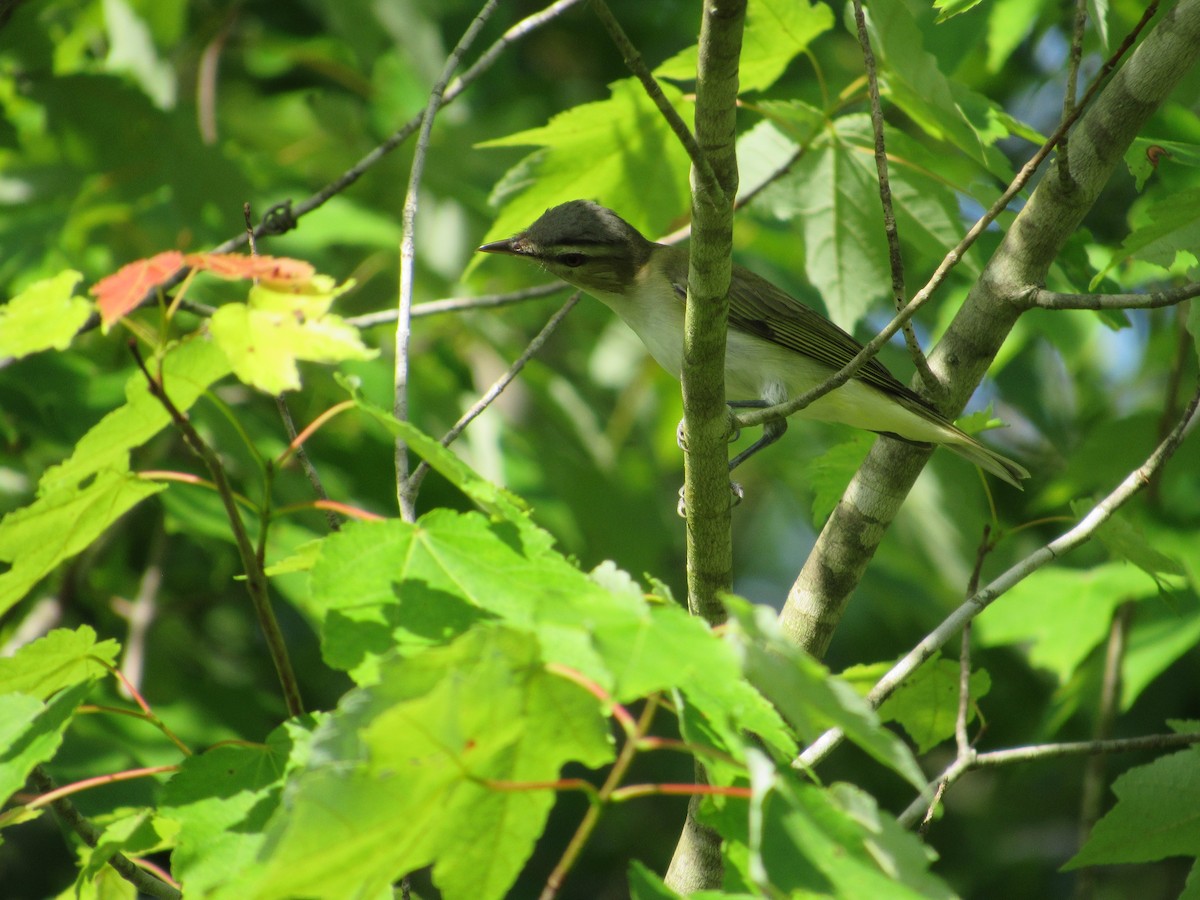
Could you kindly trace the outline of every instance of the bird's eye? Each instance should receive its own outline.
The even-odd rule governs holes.
[[[582,265],[586,261],[586,257],[583,253],[574,252],[562,254],[556,258],[558,262],[570,268],[576,268]]]

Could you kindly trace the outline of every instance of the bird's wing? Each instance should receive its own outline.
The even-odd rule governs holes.
[[[813,359],[829,367],[832,373],[849,363],[862,349],[862,344],[836,325],[760,276],[739,266],[736,270],[738,275],[731,286],[729,324]],[[892,375],[882,363],[873,357],[854,376],[889,395],[912,401],[927,409],[927,403]]]

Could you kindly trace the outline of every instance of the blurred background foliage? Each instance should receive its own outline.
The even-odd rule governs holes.
[[[244,202],[258,218],[272,205],[315,193],[425,107],[429,87],[479,5],[458,0],[291,0],[27,0],[0,30],[0,296],[70,267],[92,282],[129,261],[167,249],[203,250],[242,231]],[[650,573],[684,596],[683,522],[676,517],[678,389],[605,308],[586,300],[509,390],[454,446],[477,470],[528,499],[536,517],[586,569],[610,558],[635,575]],[[1002,526],[1032,525],[1006,538],[984,564],[984,579],[1061,531],[1070,501],[1104,493],[1147,455],[1195,378],[1196,363],[1175,308],[1117,316],[1055,312],[1024,315],[971,409],[991,408],[1012,427],[987,437],[1035,472],[1024,495],[991,483]],[[145,652],[143,686],[158,712],[191,744],[264,735],[282,714],[215,498],[177,485],[136,511],[3,620],[4,641],[50,597],[58,620],[129,640],[117,599],[137,596],[150,569],[162,575]],[[604,101],[627,70],[584,4],[510,47],[491,70],[438,116],[424,180],[417,234],[416,301],[517,289],[535,282],[536,272],[501,261],[472,265],[474,249],[540,163],[527,147],[480,144],[539,127],[577,104]],[[978,475],[955,456],[936,453],[857,593],[828,658],[833,669],[892,658],[912,645],[962,597],[990,507]],[[941,874],[967,897],[1067,896],[1073,882],[1055,870],[1077,847],[1081,768],[1075,759],[973,775],[949,793],[950,827],[932,829]],[[748,496],[734,514],[736,589],[753,601],[780,605],[832,501],[873,438],[806,422],[740,473]],[[924,47],[945,75],[1045,134],[1060,115],[1068,13],[1060,4],[995,0],[938,25],[932,7],[907,3]],[[67,354],[44,353],[0,370],[0,512],[28,503],[40,474],[121,398],[133,365],[122,342],[91,331]],[[302,258],[358,287],[339,302],[343,316],[372,313],[395,306],[400,212],[412,154],[411,139],[288,233],[260,243],[260,252]],[[567,294],[514,306],[421,318],[414,323],[413,421],[437,436],[499,375]],[[988,747],[1092,735],[1103,646],[1060,679],[999,638],[975,659],[992,674],[983,712]],[[801,140],[804,108],[863,113],[860,52],[836,5],[830,30],[746,103],[746,131],[774,104],[777,125],[789,105]],[[1120,171],[1064,254],[1052,287],[1081,291],[1161,198],[1196,185],[1195,169],[1163,165],[1140,195],[1129,172]],[[636,856],[661,871],[676,839],[683,804],[657,801],[626,805],[608,816],[568,896],[622,897],[626,860]],[[737,258],[819,307],[804,230],[804,193],[783,180],[737,218]],[[387,515],[396,509],[391,447],[385,433],[342,415],[308,444],[331,497]],[[1152,543],[1183,560],[1195,584],[1200,503],[1200,456],[1186,447],[1132,515]],[[1165,717],[1200,717],[1195,641],[1154,657],[1159,677],[1126,703],[1120,734],[1158,732]],[[163,761],[164,746],[136,724],[94,718],[59,760],[61,778]],[[64,843],[46,819],[0,846],[6,897],[40,897],[62,890]],[[937,166],[924,175],[955,186],[958,233],[1000,183],[946,149],[895,108],[888,119],[909,154]],[[695,43],[700,11],[686,0],[612,4],[646,61],[655,66]],[[676,181],[630,169],[623,216],[661,234],[686,222],[686,170],[668,160]],[[346,687],[322,662],[301,612],[281,611],[310,705],[328,707]],[[1001,233],[996,228],[984,236],[916,325],[927,346],[948,322]],[[270,455],[287,443],[273,401],[232,385],[241,430]],[[1173,897],[1184,870],[1169,864],[1105,874],[1106,896]],[[1188,143],[1200,140],[1194,72],[1146,133]],[[390,327],[367,330],[380,359],[342,366],[378,405],[391,406]],[[1139,604],[1138,616],[1162,629],[1196,617],[1197,595],[1188,585]],[[252,470],[230,422],[203,406],[195,414],[237,477]],[[908,800],[897,779],[872,784],[849,749],[821,769],[826,781],[851,775],[896,809]],[[301,426],[345,396],[328,378],[312,378],[288,400]],[[910,227],[904,237],[911,291],[948,247]],[[842,325],[865,337],[889,317],[886,277]],[[273,531],[272,558],[326,530],[321,516],[307,513]],[[177,467],[186,457],[175,434],[165,432],[135,455],[136,468]],[[1142,14],[1137,2],[1099,4],[1111,47]],[[1137,287],[1165,273],[1133,259],[1108,271],[1102,288]],[[543,841],[555,857],[582,801],[564,798]],[[434,475],[421,493],[421,510],[467,502]],[[1034,145],[1008,136],[988,168],[1016,169]],[[486,26],[482,47],[539,4],[518,0]],[[79,803],[88,813],[139,800],[136,784]],[[770,153],[750,143],[741,163],[745,182],[769,170]],[[309,499],[302,475],[282,473],[277,504]],[[1089,28],[1083,74],[1092,75],[1109,51]],[[229,287],[201,279],[188,297],[217,305]],[[1081,570],[1107,560],[1103,546],[1087,546],[1066,563]],[[686,779],[682,757],[634,777]],[[883,356],[904,379],[912,371],[900,346]],[[281,578],[281,595],[302,606],[302,581]],[[590,159],[571,175],[586,197]],[[1110,759],[1110,775],[1140,760]],[[929,772],[947,758],[933,750]]]

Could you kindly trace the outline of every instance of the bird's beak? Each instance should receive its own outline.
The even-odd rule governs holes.
[[[512,255],[520,255],[521,251],[518,247],[514,238],[511,238],[488,243],[478,247],[478,252],[507,254]]]

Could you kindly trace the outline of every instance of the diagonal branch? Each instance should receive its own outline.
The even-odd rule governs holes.
[[[1197,411],[1200,406],[1199,386],[1177,424],[1142,465],[1133,471],[1107,496],[1093,507],[1077,524],[1054,540],[1032,553],[971,596],[890,669],[875,685],[867,696],[868,703],[877,708],[919,667],[938,652],[942,646],[994,601],[1034,572],[1088,541],[1105,521],[1144,488],[1175,452],[1197,420]],[[795,768],[808,768],[817,764],[840,743],[844,736],[840,729],[830,729],[811,745],[792,763]]]
[[[116,852],[107,859],[107,863],[140,892],[160,900],[178,900],[182,895],[178,888],[155,877],[137,865],[122,853]],[[61,795],[50,803],[57,817],[90,847],[97,847],[101,837],[101,831],[82,814],[70,799]],[[55,791],[55,784],[46,770],[40,764],[31,772],[30,781],[39,792],[44,795]]]
[[[809,391],[784,403],[739,414],[736,423],[738,427],[751,427],[789,417],[849,381],[932,297],[967,251],[1026,185],[1062,138],[1084,113],[1106,79],[1149,21],[1157,7],[1157,0],[1153,1],[1139,22],[1101,69],[1070,117],[1064,120],[1020,170],[1009,185],[952,250],[948,252],[928,281],[899,313],[852,360],[822,383]],[[1160,93],[1164,98],[1181,73]],[[1093,180],[1105,173],[1089,172]],[[1041,283],[1041,276],[1026,283]],[[972,391],[977,379],[969,383]]]
[[[658,83],[604,0],[592,0],[593,9],[621,53],[626,64],[641,83],[648,96],[658,109],[686,151],[693,166],[693,183],[699,182],[697,189],[711,203],[715,204],[722,193],[721,181],[702,149],[698,139],[667,100]]]
[[[386,155],[403,144],[422,126],[425,111],[415,115],[356,163],[335,179],[299,203],[283,202],[270,210],[253,232],[255,237],[269,236],[295,228],[299,219],[322,206],[331,199],[346,190],[367,172],[381,162]],[[447,86],[441,100],[441,105],[449,104],[491,68],[510,46],[552,21],[584,0],[557,0],[543,9],[524,18],[508,29],[466,71]],[[149,287],[138,304],[139,308],[157,301],[160,292],[166,292],[180,285],[191,270],[185,266],[169,277]],[[242,232],[211,249],[212,253],[229,253],[247,244],[249,235]],[[100,323],[99,315],[93,315],[81,330],[95,329]]]
[[[1182,0],[1152,28],[1124,65],[1100,90],[1098,80],[1084,97],[1095,95],[1094,103],[1079,105],[1083,112],[1072,133],[1069,188],[1052,168],[1020,211],[931,357],[931,364],[950,390],[942,411],[961,409],[988,369],[1023,309],[1021,300],[1030,285],[1042,283],[1061,250],[1091,208],[1138,132],[1200,57],[1200,0]],[[839,502],[791,590],[780,618],[782,627],[791,638],[817,656],[824,655],[852,593],[931,451],[881,439],[874,446]]]
[[[566,316],[579,301],[581,295],[577,292],[551,317],[543,328],[530,342],[522,353],[482,396],[467,410],[442,438],[440,442],[445,448],[460,436],[467,426],[485,410],[516,377],[528,362],[541,348],[558,327]],[[414,470],[409,479],[409,489],[415,493],[430,468],[427,461],[422,461]]]
[[[906,302],[904,268],[890,184],[883,118],[874,53],[871,47],[861,0],[853,0],[853,11],[857,35],[863,54],[867,78],[874,143],[874,154],[879,182],[879,192],[884,218],[884,230],[888,246],[894,304],[897,311],[903,310]],[[940,392],[940,385],[930,369],[910,322],[905,322],[903,326],[904,339],[919,376],[929,390]]]
[[[1200,743],[1200,733],[1148,735],[1132,738],[1047,744],[1013,748],[958,757],[933,783],[940,785],[950,785],[971,770],[1072,756],[1107,754],[1148,750],[1169,750],[1185,748]],[[897,818],[902,825],[911,826],[917,822],[934,797],[932,784],[930,789],[920,795]]]

